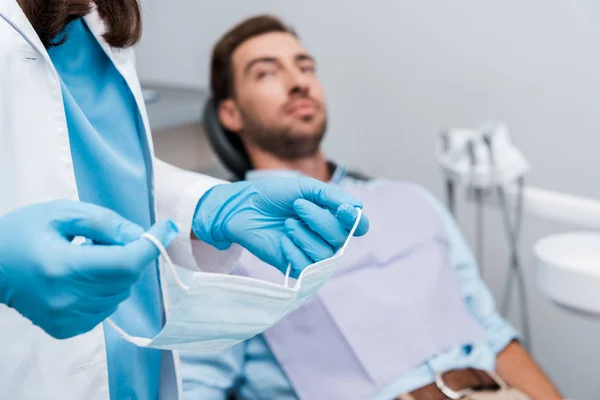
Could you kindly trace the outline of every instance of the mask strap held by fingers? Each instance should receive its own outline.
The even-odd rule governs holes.
[[[340,254],[344,252],[347,246],[350,241],[350,239],[354,234],[357,229],[361,219],[362,215],[362,210],[360,207],[356,207],[357,212],[357,216],[353,226],[345,242],[340,250],[338,254]],[[284,281],[284,285],[286,288],[289,287],[289,279],[291,271],[291,263],[288,263]],[[296,283],[295,287],[297,287],[302,279],[302,275],[301,274]]]
[[[170,257],[167,252],[167,251],[160,241],[153,235],[146,232],[141,235],[141,238],[144,238],[150,241],[159,251],[161,256],[162,256],[166,263],[177,285],[182,289],[186,291],[189,290],[189,286],[184,283],[180,278]]]
[[[359,207],[356,207],[357,212],[357,216],[353,226],[349,234],[347,239],[342,247],[340,251],[340,254],[344,252],[350,240],[354,235],[357,229],[361,219],[363,210]]]
[[[151,242],[158,250],[160,254],[164,259],[175,281],[180,288],[186,291],[189,290],[189,286],[182,281],[177,273],[174,265],[164,246],[162,244],[155,236],[150,233],[146,233],[141,234],[140,238],[144,238]],[[137,339],[128,334],[109,318],[107,318],[106,321],[109,326],[110,326],[122,336],[134,340],[131,338]]]

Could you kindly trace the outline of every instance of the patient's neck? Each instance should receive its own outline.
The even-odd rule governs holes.
[[[296,170],[307,176],[326,182],[331,179],[331,172],[328,166],[326,159],[320,149],[316,154],[309,157],[295,160],[283,160],[269,154],[261,152],[260,154],[249,152],[250,158],[254,169],[259,170]]]

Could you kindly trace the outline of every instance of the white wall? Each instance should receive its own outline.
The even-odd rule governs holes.
[[[330,132],[325,146],[330,155],[370,174],[419,181],[441,195],[441,181],[433,153],[435,136],[444,127],[474,127],[490,117],[507,122],[517,144],[532,162],[531,184],[600,198],[599,158],[600,140],[600,37],[592,24],[600,21],[600,9],[590,0],[583,7],[576,1],[547,0],[487,2],[476,0],[452,1],[365,1],[353,0],[285,2],[269,1],[169,1],[145,0],[146,32],[138,57],[141,79],[191,86],[206,86],[210,47],[217,37],[240,18],[263,11],[272,11],[293,24],[318,61],[330,108]],[[568,396],[579,399],[600,398],[600,345],[600,323],[565,313],[537,292],[531,275],[531,247],[536,237],[569,228],[530,218],[525,221],[522,246],[527,272],[535,355]],[[497,211],[489,210],[487,216],[485,277],[497,298],[501,293],[506,267],[506,243]],[[466,204],[459,209],[461,225],[472,240],[472,207]]]

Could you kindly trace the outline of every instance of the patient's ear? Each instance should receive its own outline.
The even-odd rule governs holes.
[[[221,101],[218,107],[218,114],[219,120],[222,126],[226,129],[232,132],[237,133],[241,131],[243,127],[243,123],[239,109],[236,104],[234,100],[230,99],[225,100]]]

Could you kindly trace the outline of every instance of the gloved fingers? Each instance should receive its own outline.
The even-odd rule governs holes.
[[[160,253],[156,246],[149,240],[145,238],[140,238],[124,246],[104,246],[100,245],[86,246],[77,246],[72,252],[77,255],[73,261],[73,269],[87,280],[105,282],[108,290],[112,284],[113,289],[119,289],[118,285],[131,285],[138,277],[142,269],[157,259]],[[173,222],[167,220],[156,223],[148,232],[158,239],[166,249],[179,232]]]
[[[304,199],[335,212],[341,204],[349,204],[358,207],[362,207],[362,202],[338,188],[312,178],[302,178],[300,181],[300,185],[301,193]]]
[[[72,310],[69,316],[62,318],[57,318],[53,320],[51,324],[43,328],[48,334],[57,339],[66,339],[74,337],[78,335],[86,333],[90,331],[116,311],[117,307],[116,307],[100,312],[94,313],[89,313],[77,310]]]
[[[126,250],[124,246],[117,245],[113,246],[97,245],[78,246],[71,250],[69,259],[66,261],[70,267],[74,283],[84,292],[92,293],[104,296],[119,293],[136,282],[139,277],[139,271],[131,266],[131,256]]]
[[[88,317],[84,318],[78,318],[76,319],[72,318],[56,319],[52,321],[52,323],[43,327],[44,331],[54,338],[59,340],[68,339],[81,334],[89,332],[95,325],[89,322]]]
[[[294,209],[296,213],[308,226],[311,230],[317,233],[335,249],[334,254],[345,242],[349,234],[349,229],[346,229],[342,223],[328,210],[320,207],[315,204],[303,199],[299,199],[294,202]]]
[[[302,270],[313,263],[311,259],[299,248],[295,244],[292,239],[284,235],[281,240],[281,247],[286,258],[291,265],[290,277],[294,278],[298,278]],[[283,269],[283,273],[285,273],[287,269]]]
[[[196,206],[192,223],[192,231],[195,237],[215,247],[220,250],[226,250],[231,246],[232,242],[227,236],[227,229],[224,229],[223,222],[220,217],[222,214],[227,215],[235,208],[234,204],[239,201],[238,197],[244,198],[243,191],[250,186],[248,182],[236,182],[232,183],[219,184],[212,187],[201,197]]]
[[[118,306],[114,307],[106,310],[105,311],[96,313],[91,316],[90,320],[94,327],[103,322],[107,319],[111,317],[117,310]]]
[[[136,266],[139,271],[145,266],[154,260],[160,255],[160,251],[155,244],[146,238],[140,238],[142,239],[130,243],[125,246],[126,251],[130,253],[132,257],[132,266]],[[177,225],[172,220],[163,220],[158,222],[149,229],[147,233],[150,234],[160,242],[165,250],[171,243],[177,236],[179,232]]]
[[[356,208],[348,204],[344,204],[339,207],[336,213],[336,215],[344,227],[349,231],[352,229],[355,223],[358,216],[358,212]],[[356,230],[353,236],[362,236],[368,232],[370,224],[368,218],[362,212],[362,214]]]
[[[245,219],[243,227],[236,228],[236,233],[232,237],[232,241],[238,244],[257,257],[264,262],[285,273],[288,263],[281,248],[281,237],[286,235],[283,229],[283,221],[277,223],[276,228],[263,229],[255,224],[251,220]]]
[[[281,246],[274,243],[269,242],[264,244],[261,248],[251,247],[246,247],[250,252],[266,263],[274,267],[283,273],[285,273],[287,269],[288,262],[286,260],[285,254],[281,251]],[[272,246],[278,246],[274,249],[271,248],[268,250],[265,249]]]
[[[143,233],[143,229],[138,225],[128,220],[111,210],[88,203],[64,200],[59,200],[57,203],[61,211],[60,216],[57,222],[57,230],[63,235],[69,238],[80,236],[90,239],[98,244],[113,245],[122,245],[130,242],[138,238]]]
[[[103,295],[88,296],[82,304],[77,307],[78,311],[88,314],[95,314],[104,313],[114,309],[131,295],[131,285],[120,292],[103,296]]]
[[[334,256],[334,251],[330,245],[316,232],[312,230],[307,226],[296,220],[289,218],[285,222],[286,233],[301,250],[314,262],[317,262],[330,257]]]
[[[71,329],[73,329],[75,334],[71,336],[73,336],[91,331],[93,329],[104,321],[116,312],[118,305],[98,312],[93,313],[79,312],[78,311],[74,312],[74,320],[70,322],[65,320],[67,326],[72,327]]]

